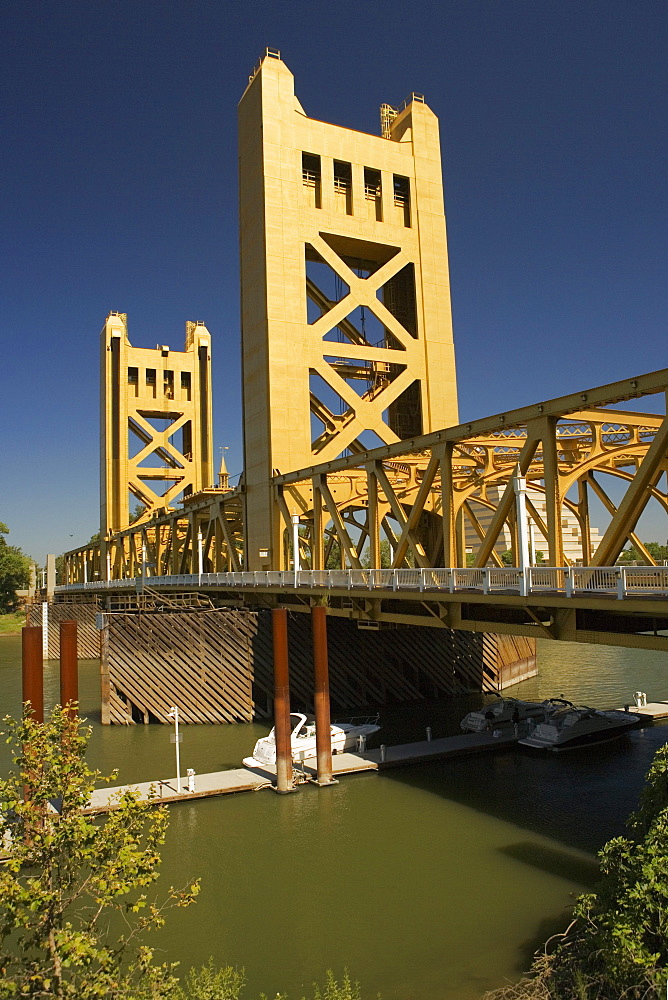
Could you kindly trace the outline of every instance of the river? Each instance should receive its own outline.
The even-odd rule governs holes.
[[[668,727],[658,725],[630,733],[621,741],[577,753],[540,756],[514,750],[373,774],[349,776],[330,788],[304,787],[292,795],[246,793],[173,806],[161,877],[163,884],[183,885],[196,876],[202,879],[202,893],[193,908],[170,913],[166,928],[153,938],[160,958],[180,961],[182,969],[208,961],[246,967],[248,1000],[282,991],[299,1000],[329,967],[338,975],[347,966],[366,996],[394,1000],[477,1000],[485,990],[518,977],[541,940],[567,923],[571,898],[591,885],[596,873],[595,852],[610,837],[622,832],[655,750],[668,740]],[[638,688],[647,692],[649,700],[668,699],[668,662],[662,653],[540,641],[538,677],[512,688],[510,694],[535,699],[558,695],[602,708],[622,706]],[[168,730],[161,726],[101,727],[99,720],[98,661],[81,662],[80,703],[92,726],[89,761],[106,773],[118,767],[119,783],[171,776],[175,770]],[[249,725],[184,727],[181,765],[202,772],[238,765],[267,726]],[[459,719],[477,700],[393,707],[382,712],[384,743],[424,738],[424,726],[431,725],[435,737],[457,732]],[[20,706],[20,638],[0,636],[0,715],[17,713]],[[58,698],[58,663],[45,666],[45,700],[48,705]]]

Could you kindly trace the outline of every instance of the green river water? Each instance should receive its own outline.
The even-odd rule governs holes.
[[[183,968],[213,960],[246,968],[249,1000],[283,991],[298,1000],[329,967],[339,975],[346,966],[368,996],[394,1000],[475,1000],[486,990],[519,976],[539,942],[567,923],[569,903],[595,879],[595,852],[607,838],[623,831],[624,819],[635,803],[654,750],[668,740],[668,727],[659,725],[633,732],[618,742],[569,754],[539,756],[516,750],[346,778],[326,790],[307,785],[291,796],[251,792],[173,806],[161,877],[165,884],[183,885],[194,877],[202,878],[202,891],[195,907],[170,914],[167,927],[153,940],[166,959],[180,961]],[[651,700],[668,699],[668,662],[662,653],[540,642],[539,675],[508,692],[531,700],[558,695],[602,708],[622,706],[640,688]],[[173,776],[174,764],[168,729],[158,726],[104,727],[100,726],[98,661],[81,663],[81,706],[93,727],[90,762],[105,772],[119,768],[119,783]],[[181,765],[202,772],[238,765],[267,725],[185,727]],[[424,725],[431,725],[435,737],[457,732],[459,719],[477,699],[394,707],[382,711],[382,741],[388,744],[424,738]],[[0,714],[17,713],[20,705],[20,638],[0,636]],[[48,705],[58,698],[58,663],[45,667],[45,700]]]

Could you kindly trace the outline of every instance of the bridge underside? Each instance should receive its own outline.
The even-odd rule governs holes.
[[[668,602],[664,595],[627,596],[622,601],[613,593],[571,595],[540,592],[524,596],[510,592],[489,593],[440,590],[416,592],[417,588],[404,590],[376,587],[370,592],[334,586],[316,587],[286,583],[270,585],[255,582],[243,587],[203,580],[196,593],[207,596],[218,606],[256,610],[283,607],[297,613],[309,613],[314,604],[326,603],[329,616],[357,621],[359,627],[374,630],[402,626],[418,626],[431,628],[650,649],[668,650]],[[141,581],[118,581],[99,586],[60,588],[62,597],[80,596],[87,601],[96,593],[102,607],[128,601],[130,606],[135,605],[137,593],[146,593],[155,598],[183,592],[184,586],[197,588],[197,578],[182,577],[150,581],[150,588]]]

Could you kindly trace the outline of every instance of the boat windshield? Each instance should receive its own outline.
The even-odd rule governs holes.
[[[560,709],[553,714],[549,720],[551,724],[560,728],[573,726],[577,722],[583,717],[584,709],[577,709],[572,705]]]
[[[315,724],[306,726],[298,732],[294,734],[297,739],[304,739],[313,738],[315,735]]]

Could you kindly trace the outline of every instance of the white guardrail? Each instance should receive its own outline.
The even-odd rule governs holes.
[[[231,589],[256,588],[351,590],[377,590],[493,594],[498,593],[528,595],[542,592],[570,597],[586,594],[612,595],[619,599],[647,595],[668,596],[668,566],[569,567],[565,568],[538,566],[523,570],[510,567],[409,569],[366,569],[235,572],[136,577],[124,579],[73,584],[56,587],[57,593],[127,589],[140,590],[143,585],[153,588],[214,587]]]

